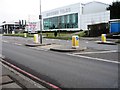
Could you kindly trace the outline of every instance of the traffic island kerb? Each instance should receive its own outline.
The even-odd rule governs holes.
[[[25,44],[25,46],[33,47],[42,46],[51,45],[56,43],[50,43],[44,44],[34,43],[32,44]]]
[[[64,52],[74,52],[83,51],[87,49],[87,47],[81,48],[65,48],[61,47],[63,48],[59,47],[55,47],[57,48],[50,48],[51,51]]]
[[[106,41],[107,42],[97,41],[96,40],[97,44],[101,44],[112,45],[118,45],[114,42]]]

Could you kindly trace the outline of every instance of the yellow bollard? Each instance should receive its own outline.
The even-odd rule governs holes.
[[[38,34],[34,34],[34,41],[35,43],[39,43],[38,36]]]
[[[27,33],[24,33],[24,37],[27,37]]]
[[[72,36],[72,47],[75,46],[75,38],[76,37]]]
[[[72,48],[78,48],[79,46],[79,37],[77,36],[72,36]]]
[[[106,42],[106,34],[102,34],[101,36],[101,40],[102,42]]]
[[[15,31],[12,31],[12,34],[15,34]]]

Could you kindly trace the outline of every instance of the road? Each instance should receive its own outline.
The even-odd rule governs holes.
[[[80,47],[87,47],[96,49],[101,50],[118,50],[118,45],[108,45],[96,44],[96,41],[95,43],[96,40],[91,40],[93,41],[87,40],[81,40],[80,38],[79,43]],[[3,36],[3,38],[2,36],[3,40],[15,43],[16,42],[20,44],[25,44],[26,40],[27,41],[31,43],[32,40],[33,42],[33,38],[27,38],[17,37]],[[54,43],[61,44],[67,46],[71,46],[72,45],[72,41],[70,40],[65,40],[53,39],[49,39],[43,38],[43,43]]]
[[[2,54],[8,59],[5,59],[12,63],[17,65],[17,66],[34,75],[40,78],[58,86],[64,88],[113,88],[118,87],[118,64],[114,63],[100,61],[89,59],[82,57],[78,57],[72,56],[65,54],[58,53],[50,51],[40,51],[34,50],[24,46],[19,46],[11,44],[5,43],[3,43],[2,47],[3,49]]]

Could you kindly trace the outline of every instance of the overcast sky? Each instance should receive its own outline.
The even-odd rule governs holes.
[[[25,19],[27,20],[31,18],[31,16],[34,17],[35,20],[38,19],[39,11],[40,0],[0,0],[0,23],[4,21],[11,22],[9,21],[14,21],[18,20]],[[93,1],[93,0],[46,0],[41,0],[42,8],[42,12],[45,11],[56,8],[72,4],[80,2],[85,4],[86,3]],[[110,4],[114,1],[117,1],[115,0],[94,0],[95,1],[97,1],[105,3]]]

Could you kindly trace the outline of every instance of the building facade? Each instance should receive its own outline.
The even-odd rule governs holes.
[[[70,31],[75,30],[86,30],[88,29],[88,25],[100,23],[107,23],[110,19],[110,12],[105,9],[110,6],[107,4],[106,4],[99,2],[94,1],[94,2],[87,3],[85,4],[79,3],[63,7],[54,9],[49,11],[43,12],[42,15],[42,21],[43,21],[42,25],[42,29],[46,31],[62,30],[66,30]]]
[[[20,21],[14,22],[5,22],[7,21],[3,22],[0,26],[1,28],[1,32],[4,33],[9,34],[7,33],[12,33],[12,31],[17,32],[23,32],[26,26],[26,21],[21,20],[23,21],[18,20]]]

